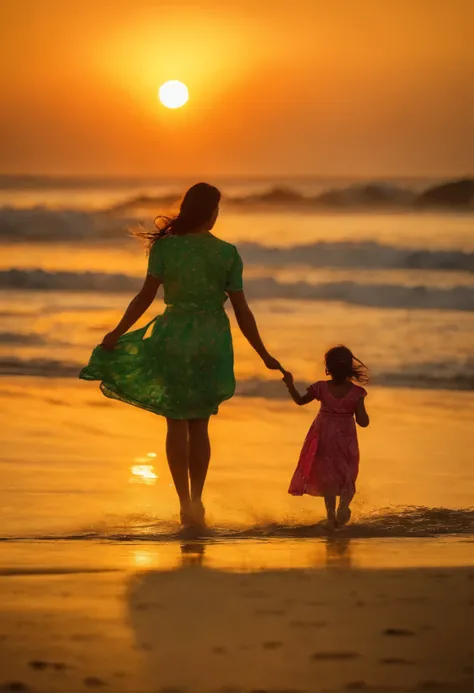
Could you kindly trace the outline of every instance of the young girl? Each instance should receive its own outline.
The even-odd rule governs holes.
[[[366,383],[367,379],[367,369],[345,345],[331,348],[325,355],[326,373],[331,380],[317,382],[309,387],[306,394],[302,395],[295,388],[292,373],[286,372],[283,379],[294,402],[298,405],[304,405],[316,399],[321,402],[320,410],[307,435],[302,449],[297,467],[290,484],[289,493],[293,495],[304,495],[323,496],[326,504],[328,527],[333,528],[342,526],[350,520],[351,515],[350,504],[355,493],[355,484],[358,473],[359,453],[356,429],[354,419],[362,427],[369,426],[369,418],[365,408],[366,390],[351,381]],[[341,499],[336,514],[336,495]]]

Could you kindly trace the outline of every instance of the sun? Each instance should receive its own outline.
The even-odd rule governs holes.
[[[187,86],[182,82],[175,80],[170,80],[161,85],[158,94],[160,102],[166,107],[170,109],[176,109],[185,105],[188,100],[189,94]]]

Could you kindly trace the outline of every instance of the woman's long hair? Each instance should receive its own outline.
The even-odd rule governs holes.
[[[342,345],[330,349],[325,355],[326,373],[331,376],[336,383],[342,383],[346,381],[356,381],[360,383],[366,383],[368,380],[368,368],[358,359],[354,356],[350,349]]]
[[[221,192],[215,187],[206,183],[197,183],[187,191],[181,203],[179,213],[175,216],[168,216],[160,215],[155,218],[154,223],[156,228],[152,230],[141,228],[133,231],[133,235],[144,239],[149,248],[157,240],[166,236],[175,235],[185,235],[192,232],[204,224],[210,221],[218,206],[221,198]]]

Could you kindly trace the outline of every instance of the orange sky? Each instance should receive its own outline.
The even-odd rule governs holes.
[[[460,175],[474,172],[474,0],[216,0],[5,0],[0,11],[1,111],[0,173],[183,175],[301,174],[380,176],[399,175]],[[181,111],[168,111],[158,104],[156,93],[161,82],[178,78],[189,85],[191,101]]]

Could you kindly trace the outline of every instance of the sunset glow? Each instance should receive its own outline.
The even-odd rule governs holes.
[[[474,4],[469,0],[448,2],[352,0],[349,4],[302,0],[295,8],[285,0],[276,0],[270,5],[243,0],[239,3],[219,3],[215,0],[124,3],[118,12],[110,12],[108,3],[68,3],[67,13],[61,0],[19,1],[8,4],[8,14],[0,26],[2,63],[13,66],[0,76],[5,106],[0,115],[0,130],[5,133],[0,164],[4,173],[147,175],[162,173],[165,161],[167,175],[269,175],[281,170],[288,175],[370,176],[464,175],[471,170],[474,151],[472,144],[474,44],[469,34],[474,20]],[[183,82],[181,87],[164,87],[170,80]]]

